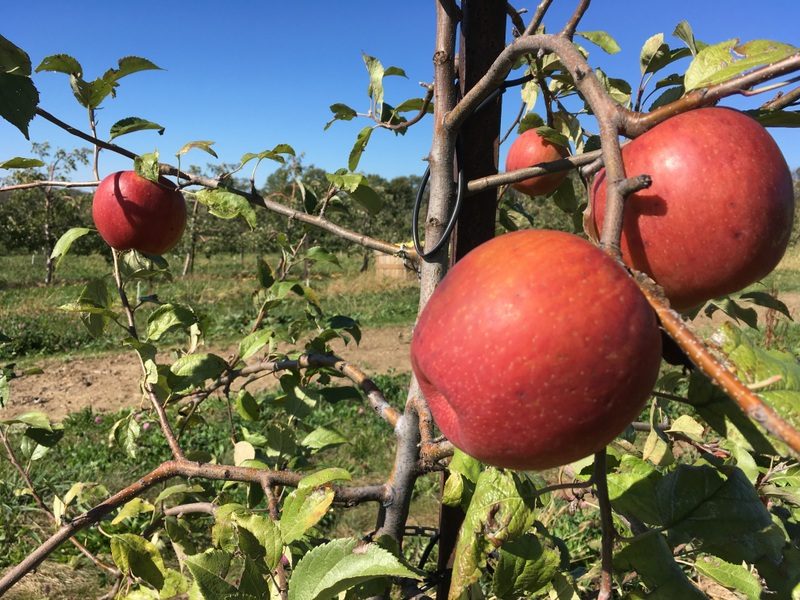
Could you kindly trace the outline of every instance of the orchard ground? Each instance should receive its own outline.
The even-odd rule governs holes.
[[[36,472],[35,483],[52,482],[54,492],[63,494],[74,481],[102,481],[110,491],[119,488],[168,455],[168,450],[153,428],[142,437],[139,455],[135,460],[107,443],[108,430],[123,409],[144,407],[139,389],[140,367],[130,352],[123,352],[113,335],[93,341],[74,316],[56,308],[76,297],[88,279],[108,271],[104,258],[96,256],[69,256],[58,271],[55,285],[46,287],[39,283],[43,270],[41,257],[19,256],[0,257],[0,331],[18,340],[0,347],[3,362],[17,361],[18,369],[40,367],[43,372],[12,381],[10,402],[0,413],[3,418],[38,409],[65,423],[65,443],[57,445],[47,466]],[[345,314],[357,318],[363,327],[360,345],[335,343],[336,351],[374,377],[392,403],[401,406],[409,376],[409,346],[417,302],[417,280],[379,278],[372,269],[360,273],[360,256],[340,255],[341,269],[319,264],[312,268],[310,284],[318,290],[327,314]],[[233,340],[245,330],[254,313],[250,297],[258,285],[252,273],[255,256],[217,255],[199,259],[193,276],[157,284],[141,293],[158,293],[165,299],[191,304],[208,319],[207,350],[228,357],[236,350]],[[346,467],[358,481],[371,481],[392,466],[385,424],[363,413],[369,410],[364,403],[338,403],[321,410],[316,425],[335,426],[351,443],[326,458],[329,463]],[[26,577],[8,596],[16,600],[46,598],[86,598],[105,586],[95,570],[88,568],[75,569],[63,563],[84,564],[67,544],[40,568]],[[3,566],[17,562],[36,545],[33,537],[49,530],[48,519],[26,510],[26,497],[13,495],[16,478],[6,461],[0,461],[0,519],[7,518],[7,537],[0,540],[5,556]],[[751,288],[776,291],[793,316],[800,315],[800,247],[793,247],[775,272],[763,283]],[[437,522],[439,477],[434,474],[420,479],[415,490],[412,526],[431,526]],[[223,454],[227,443],[227,415],[219,402],[208,418],[219,427],[202,427],[188,432],[187,445]],[[327,532],[344,535],[371,529],[373,516],[369,508],[357,508],[323,524]],[[584,548],[597,536],[596,523],[589,527],[580,524],[580,510],[575,518],[566,519],[557,527],[572,549]],[[776,346],[800,352],[800,328],[780,315],[772,331]],[[695,322],[706,335],[726,317],[719,311],[710,319],[700,315]],[[90,548],[102,551],[105,541],[95,528],[82,538]],[[267,400],[276,387],[274,378],[264,378],[254,390]],[[758,307],[760,327],[765,328],[765,310]],[[180,261],[173,257],[173,270]]]
[[[17,361],[21,368],[38,367],[44,372],[15,380],[12,384],[11,402],[1,412],[5,419],[32,410],[42,410],[57,421],[70,413],[88,408],[96,412],[112,412],[141,405],[140,368],[129,352],[106,348],[107,341],[63,339],[63,332],[85,334],[74,315],[59,312],[57,307],[76,295],[85,280],[95,268],[100,272],[105,265],[100,257],[70,257],[62,270],[55,286],[47,288],[38,284],[39,269],[30,268],[30,257],[4,257],[4,281],[0,281],[0,329],[9,336],[8,322],[18,323],[24,334],[33,337],[31,329],[40,327],[41,346],[23,350],[19,356],[6,355],[4,361]],[[342,269],[327,269],[311,283],[324,291],[325,304],[332,309],[358,318],[363,327],[361,344],[332,342],[337,353],[369,374],[406,373],[410,371],[409,348],[417,299],[415,279],[391,279],[375,274],[373,264],[367,272],[359,273],[356,260],[342,256]],[[158,287],[165,298],[173,292],[202,306],[225,305],[225,312],[212,319],[212,330],[207,349],[224,357],[231,356],[237,347],[226,342],[235,335],[243,320],[238,310],[246,310],[249,295],[256,285],[252,278],[239,279],[238,285],[231,287],[228,279],[216,276],[233,263],[249,264],[255,257],[217,256],[200,262],[196,275]],[[793,318],[800,313],[800,246],[792,247],[774,273],[764,282],[751,288],[777,291],[779,299],[786,304]],[[794,350],[792,342],[800,333],[785,317],[778,315],[779,335],[788,349]],[[701,313],[693,323],[706,334],[728,318],[722,311],[717,311],[710,319]],[[274,389],[278,380],[267,377],[256,383],[252,391]],[[48,342],[52,349],[77,344],[82,350],[48,351]],[[763,327],[765,308],[756,306]]]

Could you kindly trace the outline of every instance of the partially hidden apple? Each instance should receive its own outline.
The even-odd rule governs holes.
[[[679,310],[687,309],[719,296],[740,290],[770,273],[783,256],[791,233],[794,209],[794,199],[791,172],[775,141],[759,123],[745,114],[731,109],[714,107],[694,110],[668,119],[623,147],[622,156],[627,176],[647,174],[652,177],[652,186],[629,196],[625,204],[621,250],[626,264],[649,275],[662,286],[673,307]],[[591,197],[593,218],[597,231],[601,231],[605,212],[606,190],[606,171],[601,171],[593,182]]]
[[[655,383],[660,366],[661,340],[655,315],[633,280],[620,265],[594,245],[574,235],[556,231],[527,230],[504,234],[479,246],[454,265],[429,300],[416,325],[411,344],[411,365],[438,427],[460,450],[490,465],[516,469],[543,469],[565,464],[602,449],[640,413]]]
[[[509,149],[506,160],[506,171],[508,172],[537,165],[543,163],[555,161],[566,157],[568,153],[566,148],[544,138],[534,129],[528,129],[516,138]],[[532,196],[541,196],[550,194],[561,184],[568,175],[568,171],[560,171],[534,177],[512,184],[513,188],[522,193]]]
[[[181,238],[186,222],[186,208],[183,196],[172,183],[163,178],[157,183],[142,177],[133,171],[121,171],[109,175],[101,181],[94,194],[92,209],[93,220],[102,238],[112,247],[118,250],[133,249],[144,253],[160,255],[174,247]]]

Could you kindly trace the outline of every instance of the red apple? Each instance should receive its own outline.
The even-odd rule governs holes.
[[[102,238],[112,247],[118,250],[134,249],[147,254],[162,254],[174,247],[180,239],[186,223],[186,208],[183,196],[172,183],[163,178],[157,183],[144,178],[132,171],[122,171],[111,174],[101,181],[94,195],[92,210],[93,220]]]
[[[635,283],[618,263],[592,244],[576,236],[556,231],[526,230],[502,235],[477,247],[454,266],[430,298],[417,323],[411,345],[411,365],[438,427],[459,449],[488,464],[515,469],[544,469],[570,462],[602,449],[639,414],[656,380],[660,364],[661,340],[655,315]]]
[[[568,153],[565,147],[555,144],[541,136],[535,129],[528,129],[515,139],[509,150],[506,161],[506,172],[534,166],[542,163],[555,161],[566,157]],[[567,176],[568,171],[561,171],[534,177],[512,184],[514,189],[530,196],[541,196],[550,194],[560,185]]]
[[[727,108],[702,108],[670,118],[623,147],[622,154],[627,176],[650,174],[653,186],[627,197],[621,246],[625,264],[648,274],[663,287],[673,306],[679,310],[690,308],[712,298],[737,291],[769,274],[782,258],[790,238],[794,209],[794,199],[791,173],[776,143],[762,126],[745,114]],[[601,171],[593,182],[592,203],[595,225],[600,232],[605,209],[606,185],[605,171]]]

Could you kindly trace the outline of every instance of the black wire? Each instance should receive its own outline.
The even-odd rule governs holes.
[[[455,204],[450,218],[439,240],[429,251],[425,252],[420,241],[418,223],[423,198],[430,176],[430,167],[427,167],[420,183],[414,205],[412,220],[412,238],[416,252],[421,259],[427,261],[447,243],[457,221],[461,208],[466,190],[466,180],[464,171],[461,165],[461,142],[459,136],[456,143],[456,161],[458,172],[458,184]]]
[[[461,162],[461,140],[459,135],[456,141],[456,161],[458,173],[458,183],[456,201],[450,218],[439,240],[429,251],[424,252],[419,236],[419,226],[418,222],[424,194],[430,178],[430,165],[426,169],[420,182],[415,200],[412,217],[412,239],[415,250],[420,258],[426,262],[447,243],[458,219],[466,190],[465,174]],[[520,78],[503,82],[498,88],[493,91],[472,111],[471,116],[477,113],[487,106],[505,92],[508,88],[524,84],[533,79],[531,74]]]

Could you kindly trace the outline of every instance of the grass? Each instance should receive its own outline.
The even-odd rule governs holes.
[[[111,334],[95,338],[80,324],[77,315],[59,310],[59,306],[76,300],[88,280],[108,274],[111,268],[101,256],[68,256],[58,271],[55,285],[45,286],[40,283],[42,265],[31,265],[28,256],[0,256],[0,331],[13,341],[0,346],[0,360],[16,360],[22,357],[109,350],[118,347],[119,335]],[[176,277],[173,281],[141,286],[138,291],[142,295],[157,293],[161,300],[190,305],[204,318],[207,340],[219,343],[229,342],[244,335],[256,314],[251,295],[259,288],[255,274],[255,256],[235,256],[198,257],[194,274],[186,278]],[[413,323],[418,300],[418,288],[415,281],[384,280],[371,271],[359,273],[360,261],[345,255],[340,257],[341,268],[326,264],[315,265],[308,283],[317,291],[326,314],[343,314],[357,319],[363,328]],[[128,295],[137,296],[132,285]]]
[[[102,483],[111,493],[125,486],[170,457],[169,449],[155,422],[141,433],[137,446],[137,455],[133,458],[115,444],[109,445],[108,434],[114,422],[125,414],[96,414],[86,409],[64,418],[64,436],[44,457],[33,464],[32,475],[34,485],[51,507],[55,496],[62,498],[75,482]],[[359,400],[346,400],[333,404],[323,402],[300,424],[295,420],[288,420],[288,415],[275,400],[275,393],[266,393],[258,397],[262,416],[258,422],[245,422],[234,414],[234,424],[238,433],[243,425],[251,432],[265,432],[268,423],[288,423],[297,430],[298,439],[303,439],[304,429],[322,426],[337,429],[349,442],[312,456],[304,469],[313,470],[334,465],[349,470],[355,484],[383,482],[387,476],[393,461],[392,430]],[[20,492],[25,485],[7,460],[0,460],[0,562],[0,568],[16,564],[48,533],[50,522],[36,509],[31,496]],[[220,400],[210,400],[203,411],[204,424],[188,429],[181,443],[187,453],[198,450],[210,453],[218,462],[233,462],[227,410]],[[326,521],[322,535],[361,535],[375,526],[375,505],[366,505],[354,511],[338,511]],[[416,497],[415,514],[429,525],[433,525],[438,504],[435,498],[437,479],[432,476],[419,482]],[[376,376],[375,380],[395,407],[403,405],[409,374]],[[94,528],[77,536],[94,552],[107,553],[107,540]],[[217,497],[245,503],[246,486],[238,485],[223,494],[223,485],[214,483]],[[74,547],[65,543],[54,556],[61,561],[69,561],[77,555]],[[164,486],[179,483],[171,480],[144,495],[152,500]],[[102,526],[105,532],[128,531],[125,527],[110,526],[107,522]],[[18,448],[24,438],[16,434],[13,445]]]

